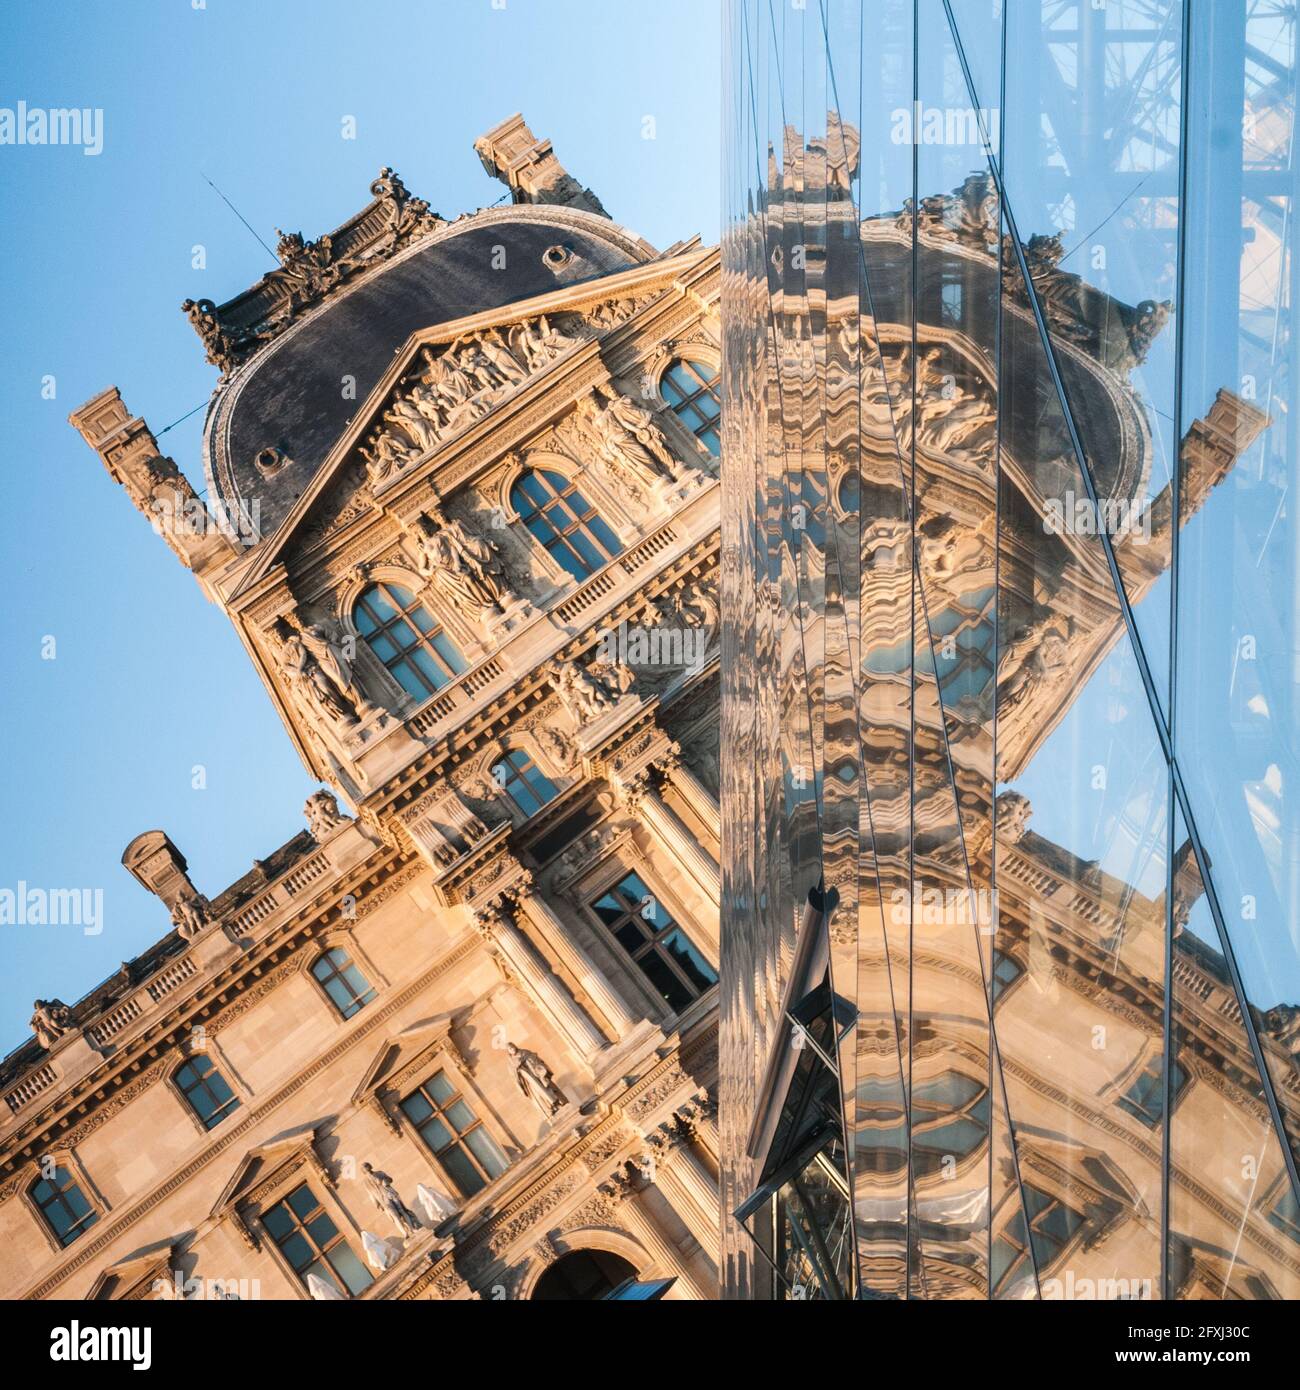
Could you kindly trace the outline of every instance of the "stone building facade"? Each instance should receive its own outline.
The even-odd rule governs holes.
[[[171,931],[74,1005],[38,1000],[32,1039],[3,1062],[0,1114],[0,1288],[20,1298],[593,1298],[630,1280],[674,1279],[668,1298],[717,1296],[716,974],[718,962],[718,256],[692,240],[661,253],[615,223],[516,116],[476,142],[483,164],[512,190],[513,204],[445,220],[383,169],[364,210],[327,237],[281,236],[278,268],[230,302],[184,305],[220,375],[205,425],[206,504],[112,387],[72,414],[72,424],[235,628],[320,791],[306,803],[307,828],[219,893],[192,883],[182,852],[157,829],[131,840],[122,863],[158,899]]]

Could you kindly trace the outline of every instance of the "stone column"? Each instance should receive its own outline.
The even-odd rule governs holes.
[[[472,915],[480,933],[527,989],[540,1010],[554,1025],[578,1058],[589,1065],[588,1059],[608,1045],[607,1040],[545,963],[536,956],[534,949],[500,903],[492,903],[473,910]]]
[[[554,910],[527,877],[512,894],[523,912],[553,947],[607,1023],[616,1040],[626,1036],[636,1025],[638,1021],[575,937],[572,930]]]
[[[642,819],[663,844],[679,861],[715,906],[720,905],[720,880],[718,867],[699,845],[697,840],[651,785],[648,773],[643,771],[627,779],[617,778],[613,783],[616,794],[631,814]]]
[[[717,802],[705,786],[685,764],[675,750],[658,763],[667,779],[708,829],[715,840],[720,841],[720,810]]]
[[[715,1261],[720,1242],[720,1199],[717,1184],[691,1145],[689,1131],[679,1128],[670,1128],[649,1136],[647,1156],[653,1155],[654,1182],[663,1192],[700,1245]]]
[[[694,1272],[689,1268],[686,1257],[663,1235],[654,1219],[641,1205],[637,1194],[626,1196],[618,1210],[618,1217],[628,1230],[646,1249],[664,1270],[677,1276],[679,1288],[691,1298],[707,1302],[714,1296],[702,1286]]]

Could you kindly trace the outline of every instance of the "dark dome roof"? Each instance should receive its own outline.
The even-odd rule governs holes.
[[[654,249],[608,219],[570,208],[554,206],[513,206],[468,216],[439,230],[326,300],[251,358],[215,396],[207,417],[205,463],[211,497],[239,516],[241,504],[251,516],[254,499],[259,503],[261,536],[272,534],[410,335],[419,330],[551,292],[568,284],[600,278],[655,258]],[[254,458],[267,447],[278,448],[291,461],[267,477],[256,468]],[[570,253],[557,270],[543,259],[544,252],[560,244]],[[343,378],[355,378],[355,397],[344,397]]]

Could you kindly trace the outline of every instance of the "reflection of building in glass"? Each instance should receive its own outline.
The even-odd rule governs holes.
[[[1188,20],[1176,0],[1025,0],[886,0],[789,13],[738,0],[729,7],[727,229],[724,245],[724,592],[729,615],[724,656],[722,1090],[725,1285],[741,1297],[1270,1298],[1300,1296],[1300,1223],[1294,1150],[1300,1149],[1300,812],[1294,796],[1297,530],[1283,502],[1294,467],[1290,331],[1294,20],[1270,5],[1202,6]]]

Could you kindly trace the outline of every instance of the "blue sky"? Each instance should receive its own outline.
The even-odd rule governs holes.
[[[651,7],[609,0],[377,0],[369,5],[202,0],[30,1],[0,11],[0,106],[103,108],[104,150],[94,158],[73,147],[0,146],[0,323],[0,507],[3,577],[4,836],[0,837],[0,887],[102,888],[105,929],[93,937],[74,927],[0,925],[0,1053],[22,1042],[35,996],[75,1000],[169,929],[164,909],[119,866],[122,850],[138,832],[159,826],[179,845],[198,889],[213,895],[304,826],[300,808],[312,786],[232,631],[67,423],[68,412],[111,383],[157,433],[207,400],[216,379],[178,306],[185,297],[223,300],[254,282],[274,261],[204,180],[215,182],[269,246],[277,227],[319,236],[366,204],[369,183],[386,163],[446,217],[495,203],[505,191],[482,171],[472,140],[517,109],[618,220],[660,247],[697,232],[710,242],[719,234],[719,12],[705,0],[659,0]],[[161,436],[160,445],[201,489],[200,411]],[[344,116],[355,117],[356,140],[341,138]],[[206,248],[206,269],[191,268],[195,245]]]

